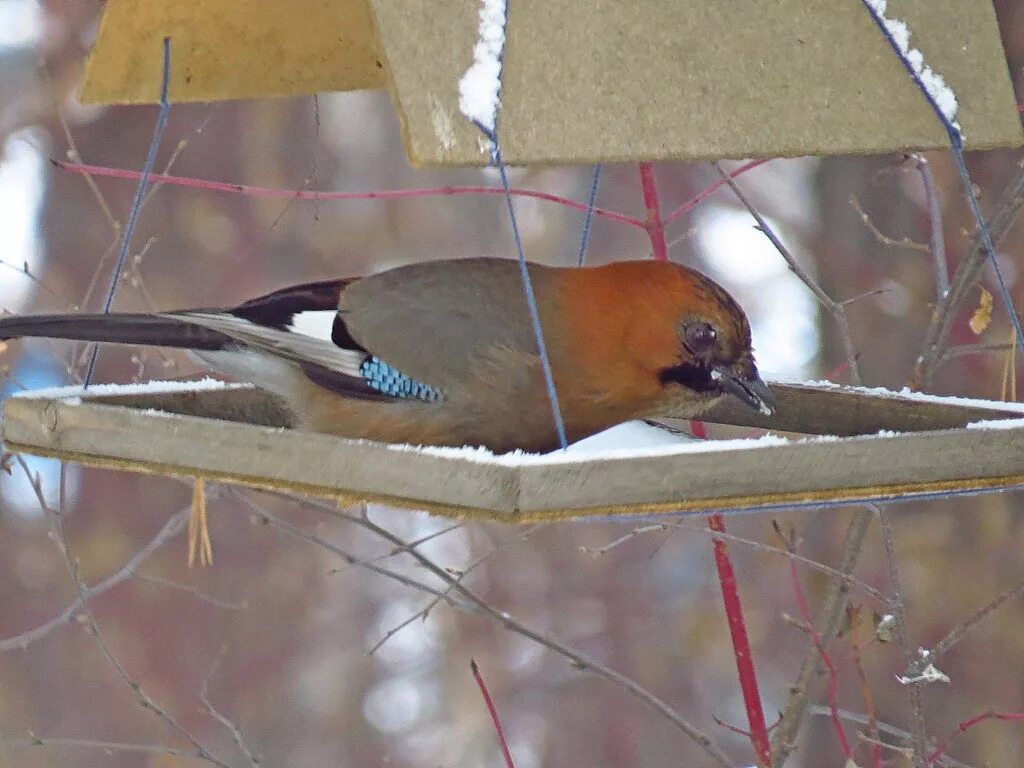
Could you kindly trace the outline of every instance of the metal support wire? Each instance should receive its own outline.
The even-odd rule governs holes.
[[[982,241],[982,245],[987,254],[995,276],[1000,296],[1010,317],[1015,333],[1016,343],[1019,349],[1024,353],[1024,330],[1013,303],[1012,297],[1003,276],[992,239],[975,194],[963,154],[963,138],[960,130],[943,111],[889,30],[883,17],[878,13],[869,0],[862,0],[864,6],[876,24],[946,130],[949,139],[959,175]]]
[[[496,130],[492,132],[481,124],[473,122],[492,143],[492,159],[498,169],[502,184],[517,252],[522,282],[538,349],[554,423],[561,447],[565,449],[569,446],[545,339],[536,297],[525,255],[508,179],[507,170],[502,158]]]
[[[501,153],[497,127],[500,101],[497,97],[501,92],[504,58],[504,44],[499,56],[498,88],[494,105],[493,129],[476,120],[471,121],[491,143],[492,162],[498,169],[501,180],[517,252],[522,282],[541,363],[554,424],[560,444],[563,449],[568,448],[568,441],[541,321],[536,297],[524,251],[506,168]],[[505,1],[503,9],[502,30],[508,26],[508,5]]]
[[[577,262],[577,267],[582,267],[584,264],[590,233],[595,205],[599,188],[603,165],[598,163],[595,167],[588,200],[587,208],[581,234],[581,242]]]
[[[167,123],[169,111],[170,37],[165,37],[162,42],[163,46],[163,62],[160,98],[160,110],[143,169],[132,205],[127,223],[123,233],[117,258],[104,304],[103,313],[109,314],[128,253],[150,176],[153,170],[158,149]],[[83,386],[87,388],[91,381],[98,354],[99,344],[94,344],[92,350]]]

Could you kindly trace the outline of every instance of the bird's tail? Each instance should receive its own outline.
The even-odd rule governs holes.
[[[231,338],[220,332],[167,316],[141,313],[114,313],[110,314],[59,314],[14,316],[0,317],[0,341],[22,337],[38,337],[135,345],[165,346],[198,350],[221,350],[232,343]]]

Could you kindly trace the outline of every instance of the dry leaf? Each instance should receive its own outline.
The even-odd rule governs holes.
[[[993,306],[993,297],[985,288],[981,288],[981,292],[978,306],[973,313],[969,321],[970,328],[974,334],[979,335],[983,333],[987,328],[991,321]]]

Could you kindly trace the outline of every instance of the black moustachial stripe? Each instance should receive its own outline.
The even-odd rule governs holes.
[[[722,391],[721,385],[711,377],[710,369],[689,363],[684,363],[663,369],[659,373],[659,378],[662,384],[673,382],[679,384],[697,392],[705,393]]]

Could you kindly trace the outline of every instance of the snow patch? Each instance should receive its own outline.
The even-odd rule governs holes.
[[[12,397],[43,399],[79,400],[83,397],[94,396],[127,395],[159,394],[190,391],[204,391],[226,389],[253,388],[248,384],[229,384],[223,381],[207,377],[199,380],[154,381],[131,384],[91,384],[86,391],[81,385],[54,387],[21,391],[13,394]]]
[[[956,396],[933,395],[912,390],[908,387],[897,390],[892,390],[882,387],[865,387],[844,385],[825,380],[799,381],[793,381],[776,378],[775,382],[797,385],[840,390],[895,399],[906,399],[939,404],[983,408],[1011,413],[1024,413],[1024,402],[1011,402],[988,400]]]
[[[459,108],[463,115],[492,134],[495,130],[500,98],[502,59],[505,40],[506,10],[506,0],[481,0],[479,15],[478,39],[474,48],[474,61],[459,81]]]
[[[986,420],[971,422],[966,425],[966,429],[985,430],[1007,430],[1024,428],[1024,418],[1019,419],[1008,419]]]
[[[901,56],[910,66],[947,120],[953,125],[962,138],[963,134],[959,124],[955,119],[959,106],[955,93],[946,82],[943,77],[926,64],[922,52],[918,49],[910,47],[910,29],[902,20],[886,18],[887,0],[864,0],[882,22],[898,48]]]

